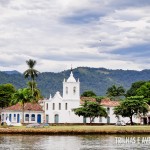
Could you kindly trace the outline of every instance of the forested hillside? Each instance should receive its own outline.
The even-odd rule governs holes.
[[[103,68],[96,68],[80,67],[73,70],[74,76],[77,80],[79,77],[81,84],[81,93],[84,91],[88,90],[92,90],[98,95],[105,95],[107,88],[114,84],[117,85],[121,85],[125,88],[128,89],[134,81],[135,82],[141,80],[147,81],[150,80],[150,70],[137,71],[129,70],[111,70]],[[62,94],[62,83],[64,79],[64,78],[68,78],[70,74],[70,70],[69,70],[58,73],[46,72],[41,73],[37,79],[38,86],[42,92],[43,96],[48,98],[51,92],[52,96],[53,96],[56,91],[60,91]],[[10,72],[0,72],[0,84],[8,83],[12,83],[17,89],[23,87],[27,86],[26,85],[27,80],[24,79],[23,75],[14,71],[13,72],[9,71]]]

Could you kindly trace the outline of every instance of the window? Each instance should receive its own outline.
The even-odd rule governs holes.
[[[65,104],[65,110],[69,109],[68,108],[68,104],[66,102]]]
[[[61,110],[61,103],[59,103],[59,110]]]
[[[29,121],[29,114],[26,114],[25,117],[25,121]]]
[[[46,123],[50,122],[49,121],[49,115],[47,113],[46,118]]]
[[[31,121],[35,121],[35,114],[32,114],[31,117]]]
[[[99,122],[102,122],[102,117],[100,115],[99,120]]]
[[[66,94],[68,94],[68,87],[66,87]]]
[[[46,103],[46,110],[48,110],[48,103]]]
[[[53,110],[55,110],[55,103],[53,103]]]
[[[76,87],[73,88],[73,92],[75,95],[76,91]]]
[[[14,121],[16,121],[16,114],[14,114]]]
[[[107,113],[110,114],[110,109],[111,108],[107,107]]]
[[[2,114],[2,122],[4,119],[4,114]]]

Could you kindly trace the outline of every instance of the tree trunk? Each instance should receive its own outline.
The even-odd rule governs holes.
[[[24,103],[23,103],[22,116],[22,123],[24,123]]]
[[[131,117],[130,115],[130,122],[132,126],[133,124],[132,115]]]
[[[90,123],[91,125],[95,117],[91,118],[93,117],[90,117]]]
[[[32,80],[32,97],[33,95],[33,84],[34,80]]]

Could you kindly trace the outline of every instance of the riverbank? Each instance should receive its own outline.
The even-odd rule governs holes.
[[[150,134],[150,126],[118,126],[110,125],[108,126],[53,126],[41,128],[26,128],[25,126],[17,127],[0,127],[0,134],[31,134],[29,135],[37,134],[54,135],[69,135],[94,134]]]

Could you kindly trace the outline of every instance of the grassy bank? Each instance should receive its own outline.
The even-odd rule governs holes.
[[[19,127],[0,127],[0,134],[39,134],[56,135],[70,135],[87,134],[150,134],[150,126],[115,126],[111,125],[109,126],[53,126],[42,128],[26,128],[25,126]]]

